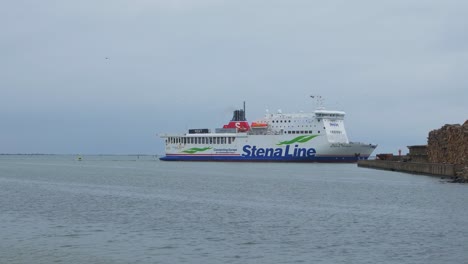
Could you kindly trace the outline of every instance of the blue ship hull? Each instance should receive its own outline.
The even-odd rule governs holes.
[[[353,163],[359,160],[365,160],[369,157],[357,156],[330,156],[308,157],[253,157],[231,156],[186,156],[172,155],[170,156],[165,156],[160,158],[160,160],[165,161],[208,161],[231,162],[319,162],[342,163]]]

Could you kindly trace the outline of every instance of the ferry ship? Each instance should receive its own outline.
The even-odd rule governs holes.
[[[280,110],[276,113],[267,112],[264,117],[251,123],[246,120],[245,103],[242,109],[235,110],[231,121],[221,128],[217,128],[213,131],[207,128],[195,129],[189,129],[188,133],[178,134],[163,134],[159,136],[165,140],[165,155],[159,160],[168,161],[243,161],[250,162],[254,161],[273,162],[356,162],[362,159],[367,159],[378,145],[349,141],[344,125],[345,112],[328,110],[320,106],[315,111],[308,113],[284,113]]]

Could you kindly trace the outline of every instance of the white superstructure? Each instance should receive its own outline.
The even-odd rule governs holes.
[[[321,107],[310,113],[270,113],[250,124],[245,120],[245,109],[235,110],[233,119],[222,128],[215,129],[214,133],[209,129],[190,129],[188,133],[177,135],[160,135],[165,139],[166,151],[166,156],[160,160],[175,161],[265,161],[288,162],[354,162],[360,159],[367,159],[376,147],[376,145],[350,142],[347,135],[344,124],[345,112],[325,110]]]

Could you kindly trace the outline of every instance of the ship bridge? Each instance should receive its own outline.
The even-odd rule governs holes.
[[[344,120],[345,112],[341,111],[336,111],[322,110],[323,109],[314,111],[317,120],[322,123],[327,136],[328,141],[331,143],[349,143],[349,142],[344,125]]]

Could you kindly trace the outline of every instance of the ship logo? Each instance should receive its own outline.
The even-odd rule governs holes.
[[[195,154],[193,153],[201,152],[211,149],[211,147],[206,147],[204,148],[191,148],[187,150],[182,151],[182,152],[190,154]]]
[[[295,143],[305,143],[318,136],[319,135],[313,135],[307,136],[303,135],[305,136],[299,136],[291,140],[287,141],[283,141],[275,145],[281,146],[282,145],[289,145]]]

